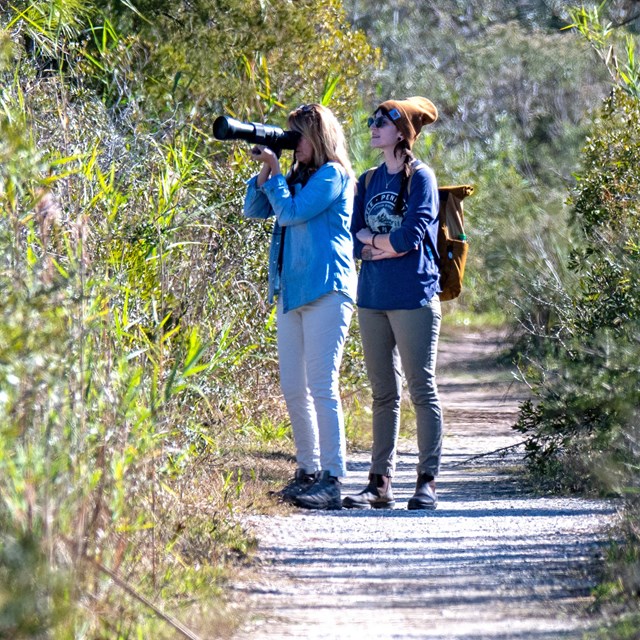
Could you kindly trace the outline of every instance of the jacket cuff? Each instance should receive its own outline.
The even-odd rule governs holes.
[[[282,173],[272,176],[267,180],[263,184],[261,188],[265,192],[269,191],[273,191],[277,190],[283,186],[287,187],[286,179]]]

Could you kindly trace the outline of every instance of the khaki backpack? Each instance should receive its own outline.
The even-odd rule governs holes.
[[[452,300],[460,295],[469,246],[464,229],[463,199],[473,194],[474,189],[473,185],[456,185],[438,187],[439,199],[437,248],[439,255],[440,286],[442,291],[439,295],[441,301]],[[368,170],[365,179],[365,189],[366,189],[377,167]],[[407,195],[409,195],[411,182],[413,175],[412,170],[407,187]]]

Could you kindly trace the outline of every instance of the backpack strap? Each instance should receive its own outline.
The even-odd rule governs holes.
[[[365,177],[365,192],[374,174],[378,167],[377,166],[371,168],[367,170]]]
[[[412,166],[411,166],[409,178],[407,184],[407,198],[410,194],[410,191],[411,183],[413,176],[421,164],[420,160],[419,162],[414,162]]]

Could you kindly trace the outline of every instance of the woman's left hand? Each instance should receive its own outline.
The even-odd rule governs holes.
[[[359,230],[356,234],[356,238],[361,242],[366,245],[371,245],[371,240],[374,234],[366,227]]]
[[[279,159],[271,148],[261,145],[256,145],[251,150],[251,154],[254,159],[261,161],[266,164],[268,164],[273,174],[275,168],[279,168]]]
[[[258,178],[258,186],[260,186],[271,177],[281,173],[279,159],[272,149],[262,145],[256,145],[251,150],[251,156],[255,159],[263,162],[263,166]]]

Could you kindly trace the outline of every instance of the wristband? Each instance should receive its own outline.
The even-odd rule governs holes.
[[[375,242],[375,238],[380,234],[377,233],[373,233],[371,239],[371,245],[372,247],[377,249],[377,248],[374,243]]]

